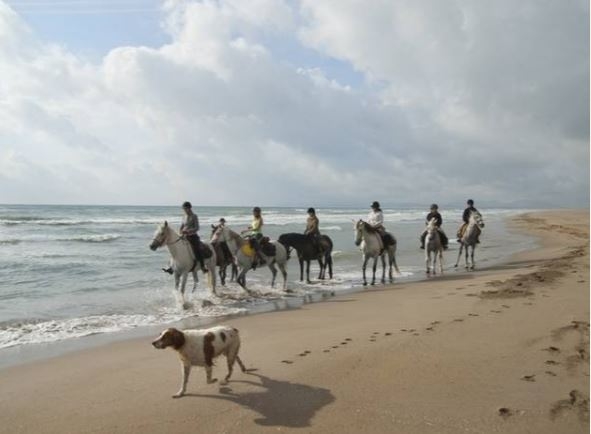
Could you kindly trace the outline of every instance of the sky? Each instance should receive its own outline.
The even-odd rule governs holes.
[[[176,205],[188,200],[197,205],[278,206],[368,206],[374,199],[389,207],[440,204],[462,208],[469,197],[480,207],[589,208],[589,1],[580,0],[446,0],[193,0],[0,0],[0,204],[53,204]]]

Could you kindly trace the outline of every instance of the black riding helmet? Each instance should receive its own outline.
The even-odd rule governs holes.
[[[189,201],[185,201],[182,205],[182,208],[192,208],[192,206],[190,202]]]
[[[308,207],[307,213],[310,213],[315,214],[315,209],[311,207],[309,209]]]
[[[467,202],[468,205],[472,206],[474,205],[474,201],[472,199],[468,199]]]
[[[371,206],[371,208],[375,209],[379,209],[380,207],[380,205],[378,201],[374,201]]]
[[[261,212],[261,208],[259,207],[254,207],[253,209],[253,213],[259,213]]]
[[[436,204],[431,204],[430,209],[432,210],[436,210],[438,209],[438,205]]]

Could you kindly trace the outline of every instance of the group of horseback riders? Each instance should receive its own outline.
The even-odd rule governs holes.
[[[203,273],[207,273],[204,262],[212,253],[208,250],[203,248],[198,233],[200,228],[198,216],[193,212],[191,203],[187,201],[181,205],[184,213],[179,233],[188,240],[193,250],[195,258]],[[260,207],[253,207],[253,219],[250,225],[240,233],[248,239],[255,253],[255,261],[253,261],[253,267],[264,264],[265,260],[261,252],[261,243],[263,239],[262,228],[264,224]],[[371,205],[371,209],[366,221],[374,230],[380,234],[384,246],[390,245],[393,241],[392,237],[386,230],[384,226],[384,217],[378,201],[374,201]],[[308,208],[307,213],[306,227],[304,232],[310,239],[315,250],[320,253],[321,247],[319,242],[320,236],[319,221],[314,208]],[[442,217],[438,210],[438,204],[432,204],[426,218],[426,224],[435,217],[435,224],[439,232],[444,250],[448,248],[449,239],[441,227],[443,222]],[[471,212],[477,211],[473,200],[469,199],[462,216],[463,222],[456,234],[459,242],[468,223]],[[421,243],[420,248],[424,250],[426,230],[420,236]],[[223,253],[232,257],[228,247],[224,245]],[[225,218],[220,218],[219,225],[225,225]],[[172,268],[163,269],[167,273],[172,273]]]

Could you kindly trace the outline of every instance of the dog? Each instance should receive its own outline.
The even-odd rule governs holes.
[[[172,398],[178,398],[184,395],[192,366],[204,366],[206,371],[206,378],[208,385],[218,380],[212,377],[213,360],[220,355],[225,355],[227,360],[228,373],[222,384],[226,384],[233,373],[233,364],[237,361],[243,373],[247,371],[238,354],[240,342],[238,330],[229,326],[218,326],[207,329],[179,330],[175,328],[167,328],[152,344],[156,349],[164,349],[171,346],[178,354],[183,368],[182,383],[179,391]]]

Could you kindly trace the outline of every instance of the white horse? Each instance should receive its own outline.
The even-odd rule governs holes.
[[[485,227],[482,217],[480,213],[476,211],[472,211],[470,214],[469,221],[460,241],[460,247],[457,260],[455,267],[458,267],[463,248],[465,251],[465,268],[468,270],[474,270],[475,266],[474,255],[478,237],[481,232],[481,229]],[[470,254],[469,254],[469,250],[471,247]],[[469,257],[470,255],[470,263],[469,261]]]
[[[189,241],[174,231],[166,221],[159,225],[154,234],[153,239],[149,246],[151,250],[155,250],[163,245],[167,246],[172,257],[171,264],[173,271],[175,282],[175,290],[180,291],[181,299],[184,306],[184,296],[186,283],[189,273],[193,274],[194,282],[193,289],[194,291],[197,283],[197,271],[200,267],[195,258],[194,253]],[[210,249],[212,253],[211,257],[204,259],[204,264],[208,271],[208,282],[212,293],[216,296],[216,277],[215,273],[216,259],[215,251],[212,247],[205,243]]]
[[[381,283],[385,283],[386,261],[385,255],[388,254],[388,260],[389,280],[393,283],[393,274],[392,269],[393,265],[398,274],[400,274],[396,261],[395,255],[396,249],[396,239],[392,236],[394,240],[394,244],[384,247],[381,239],[381,235],[370,225],[363,220],[359,220],[355,225],[355,245],[360,247],[362,252],[363,262],[362,268],[363,274],[363,285],[367,286],[366,273],[366,267],[370,258],[373,258],[373,273],[371,285],[375,285],[375,278],[377,266],[377,258],[380,257],[382,261],[382,267],[383,269]]]
[[[222,241],[226,242],[236,261],[239,271],[236,281],[246,292],[251,293],[246,287],[245,275],[251,269],[255,258],[255,253],[248,240],[224,225],[219,225],[212,235],[211,242]],[[272,273],[272,278],[271,287],[274,287],[277,273],[276,263],[283,276],[283,290],[285,290],[287,278],[286,264],[288,259],[286,249],[279,241],[269,241],[275,248],[275,256],[266,256],[262,248],[260,252]]]
[[[425,239],[425,254],[426,274],[436,274],[437,259],[439,259],[439,271],[441,275],[443,272],[443,247],[438,229],[436,225],[436,218],[432,218],[428,223],[426,228],[427,232]]]

